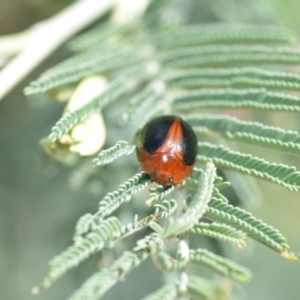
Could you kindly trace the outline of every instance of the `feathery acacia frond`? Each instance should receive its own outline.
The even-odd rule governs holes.
[[[120,207],[124,203],[130,201],[132,196],[140,191],[144,188],[151,182],[148,176],[144,172],[140,172],[135,175],[128,180],[120,186],[118,190],[107,194],[99,203],[99,208],[97,212],[93,215],[87,214],[81,217],[78,221],[76,225],[74,238],[75,242],[77,240],[81,241],[82,237],[80,236],[87,233],[91,230],[98,227],[98,224],[102,223],[104,218]],[[118,238],[124,234],[124,231],[131,230],[132,228],[131,223],[128,229],[126,226],[113,237]],[[134,226],[141,227],[137,224],[134,224]],[[152,216],[149,216],[151,221]]]
[[[149,227],[154,228],[160,228],[160,226],[156,222],[173,214],[175,212],[174,211],[171,207],[170,209],[163,212],[163,213],[159,212],[152,214],[151,214],[140,220],[137,219],[138,216],[136,214],[134,221],[125,225],[123,225],[120,231],[115,233],[114,237],[117,241],[125,238],[130,235],[134,234],[134,233],[143,229],[149,226]]]
[[[109,22],[81,35],[69,45],[77,51],[82,51],[47,71],[25,89],[25,94],[30,95],[53,90],[58,92],[65,86],[71,86],[87,76],[102,73],[110,83],[106,90],[82,107],[63,116],[52,129],[49,139],[54,142],[86,118],[127,93],[133,94],[121,119],[124,125],[141,113],[145,122],[151,117],[176,112],[195,112],[204,108],[244,108],[293,112],[300,112],[300,97],[265,89],[300,91],[300,76],[296,73],[275,71],[273,64],[281,66],[300,64],[300,51],[295,47],[280,46],[293,42],[293,35],[287,30],[270,26],[217,24],[181,26],[159,18],[160,10],[171,0],[152,0],[144,12],[135,23],[119,23]],[[98,211],[94,214],[86,214],[80,218],[76,225],[73,244],[50,262],[50,270],[46,278],[34,292],[47,288],[58,278],[91,255],[105,248],[113,247],[115,243],[147,227],[154,232],[139,240],[133,252],[126,252],[110,266],[93,275],[69,300],[89,299],[96,300],[117,282],[150,255],[155,265],[161,270],[167,272],[181,272],[180,281],[164,287],[144,299],[150,300],[173,299],[181,295],[201,300],[227,298],[228,290],[220,285],[186,274],[183,270],[190,264],[205,267],[237,281],[246,282],[252,277],[248,270],[228,260],[203,249],[191,250],[181,234],[190,233],[199,234],[231,242],[239,247],[244,246],[246,235],[288,258],[296,261],[296,256],[288,252],[289,246],[280,232],[244,210],[231,206],[219,190],[230,184],[217,176],[214,164],[222,169],[230,169],[270,181],[295,191],[300,190],[300,173],[293,167],[271,163],[259,158],[231,150],[223,146],[200,141],[197,162],[206,162],[206,168],[202,170],[195,167],[191,176],[176,186],[156,186],[150,189],[146,205],[154,205],[153,212],[139,219],[137,214],[130,223],[122,224],[117,217],[109,217],[113,212],[152,182],[147,174],[140,172],[129,179],[115,191],[107,194],[100,202]],[[296,132],[288,131],[254,122],[240,121],[232,117],[209,115],[191,115],[185,117],[198,134],[223,138],[251,143],[300,155],[300,135]],[[121,156],[131,154],[136,147],[124,141],[119,141],[111,148],[101,151],[94,160],[95,165],[107,165]],[[194,196],[187,195],[184,203],[180,203],[179,199],[163,199],[182,187],[196,189]],[[171,237],[177,244],[176,258],[171,257],[166,250],[166,241]],[[269,70],[253,67],[236,67],[254,63],[265,64]],[[203,223],[202,216],[217,223]]]
[[[186,294],[189,297],[193,299],[201,300],[214,299],[228,299],[228,294],[229,290],[228,287],[227,287],[216,282],[212,282],[208,281],[196,276],[189,276],[187,284],[186,291],[182,294]]]
[[[117,79],[110,84],[105,91],[95,98],[90,102],[76,110],[68,113],[59,120],[52,129],[49,138],[53,143],[65,133],[72,129],[74,125],[78,123],[94,112],[99,111],[105,106],[109,103],[114,101],[121,95],[132,90],[136,87],[136,82],[132,81],[125,81],[124,78]]]
[[[295,131],[287,131],[277,127],[267,126],[257,122],[251,122],[241,121],[233,117],[228,116],[208,115],[189,115],[185,119],[196,131],[199,126],[202,134],[206,127],[208,136],[212,132],[216,133],[225,138],[233,140],[246,142],[271,148],[285,151],[300,155],[300,134]]]
[[[156,242],[151,245],[150,252],[152,260],[155,266],[160,270],[164,272],[173,272],[177,270],[181,270],[186,267],[189,261],[189,249],[185,241],[180,241],[177,246],[178,246],[176,255],[176,259],[171,258],[171,256],[167,253],[164,241],[161,239],[157,239]]]
[[[135,146],[131,146],[125,141],[118,141],[114,146],[108,149],[104,150],[101,151],[93,161],[95,165],[99,166],[111,163],[113,161],[119,157],[125,155],[129,155],[135,150]]]
[[[66,62],[64,62],[49,70],[40,76],[38,80],[31,83],[25,90],[25,95],[31,95],[48,91],[55,88],[68,84],[80,81],[82,79],[87,76],[101,73],[118,68],[127,66],[130,67],[135,64],[144,60],[150,51],[126,49],[118,52],[114,51],[110,51],[105,55],[102,56],[94,50],[90,56],[94,55],[95,59],[87,59],[86,54],[84,53],[71,58]]]
[[[161,34],[155,38],[154,43],[158,48],[163,50],[178,47],[182,47],[205,44],[228,43],[232,44],[233,43],[253,42],[258,43],[289,43],[295,41],[295,36],[289,30],[272,26],[266,26],[249,24],[238,24],[216,23],[214,24],[191,25],[170,33],[169,32]]]
[[[186,181],[198,183],[199,185],[199,182],[203,173],[203,170],[199,168],[195,167],[194,166],[192,173],[190,177],[188,177]],[[214,187],[216,187],[219,189],[225,188],[231,185],[230,184],[229,182],[224,182],[223,178],[219,176],[216,176],[215,178]]]
[[[216,175],[216,171],[214,165],[211,163],[207,163],[206,168],[201,177],[201,180],[198,189],[189,206],[187,211],[179,218],[169,218],[164,227],[164,232],[162,233],[163,239],[174,235],[177,235],[193,227],[197,223],[199,218],[203,215],[211,198],[213,190],[213,185]]]
[[[187,211],[185,215],[188,216],[195,216],[198,220],[202,216],[206,209],[211,197],[213,191],[214,183],[214,182],[216,178],[216,169],[213,163],[207,163],[204,171],[201,177],[201,181],[199,187],[194,196],[192,201],[189,205],[189,209]]]
[[[74,38],[69,44],[70,48],[76,51],[82,51],[86,49],[89,49],[94,46],[99,44],[105,40],[113,36],[114,37],[117,35],[121,35],[125,33],[133,28],[139,24],[135,23],[119,24],[104,23]],[[104,46],[101,44],[100,49]]]
[[[104,248],[106,243],[113,240],[115,234],[121,230],[121,225],[118,219],[114,217],[110,217],[110,218],[100,223],[93,231],[89,233],[79,242],[71,246],[59,255],[54,258],[49,264],[50,268],[49,272],[47,276],[39,287],[34,288],[33,292],[37,293],[44,289],[48,288],[50,285],[67,271],[72,268],[76,266],[92,254],[99,251]]]
[[[198,153],[197,160],[199,161],[206,162],[211,161],[217,166],[222,168],[235,170],[240,172],[273,182],[294,191],[298,191],[300,188],[300,174],[295,167],[290,167],[285,165],[270,163],[263,159],[255,157],[254,156],[233,151],[221,145],[216,145],[206,142],[198,142]]]
[[[157,83],[153,83],[149,86],[144,89],[138,94],[130,100],[128,104],[127,109],[123,114],[119,122],[123,125],[130,121],[140,112],[147,106],[151,104],[157,100],[159,96],[161,96],[164,90],[164,84],[161,82],[155,82]]]
[[[142,263],[146,259],[148,255],[145,253],[140,253],[138,254],[130,252],[125,252],[122,256],[115,261],[111,266],[100,271],[89,278],[68,300],[80,300],[84,299],[95,300],[99,299],[100,297],[123,277],[124,277],[131,271]]]
[[[99,211],[95,214],[95,218],[100,220],[106,216],[110,214],[115,210],[122,204],[130,200],[132,196],[137,193],[148,185],[151,181],[148,175],[147,176],[144,172],[140,172],[135,175],[119,187],[117,191],[109,193],[100,201],[99,206]]]
[[[204,215],[207,218],[217,222],[221,222],[227,224],[245,232],[248,236],[258,241],[277,252],[283,254],[288,248],[286,240],[278,230],[266,224],[262,221],[256,218],[249,213],[242,209],[223,202],[219,199],[213,198],[209,204],[209,208],[207,210]]]
[[[171,186],[162,186],[160,185],[154,188],[151,188],[149,191],[149,195],[147,200],[146,203],[147,206],[151,206],[154,202],[160,201],[159,200],[173,192],[175,190],[183,186],[184,184],[184,182]]]
[[[268,110],[294,112],[300,112],[300,99],[299,97],[282,93],[269,92],[264,89],[248,89],[244,90],[232,89],[222,89],[218,90],[206,90],[183,92],[173,96],[171,106],[174,111],[180,111],[189,110],[194,112],[196,109],[216,107],[219,108],[246,108]]]
[[[134,222],[123,225],[120,230],[114,233],[114,240],[119,240],[124,238],[152,224],[152,223],[169,217],[175,213],[177,209],[177,201],[170,199],[172,200],[166,200],[159,204],[155,205],[155,209],[154,213],[149,215],[143,219],[139,220],[135,216]],[[96,215],[87,214],[81,217],[77,223],[75,229],[74,240],[76,244],[80,243],[83,239],[85,234],[98,228],[100,222],[101,225],[101,220],[96,212]],[[134,250],[137,251],[137,248]]]
[[[154,205],[155,209],[156,209],[154,214],[160,213],[161,217],[162,218],[166,218],[175,213],[177,209],[177,204],[176,200],[172,199],[168,200],[164,200],[161,204],[156,204]]]
[[[84,215],[80,217],[80,218],[77,222],[75,228],[75,232],[73,236],[73,241],[76,243],[82,240],[82,235],[86,233],[91,229],[91,225],[93,222],[93,215],[89,213],[88,213]]]
[[[223,68],[195,69],[180,71],[173,71],[168,75],[164,75],[163,79],[168,87],[173,88],[189,89],[208,88],[229,88],[234,87],[243,88],[247,87],[260,88],[265,88],[289,90],[300,90],[300,74],[266,70],[252,67],[244,67],[242,68]]]
[[[170,284],[163,286],[163,287],[151,294],[143,298],[142,300],[176,300],[177,298],[178,293],[177,292],[177,288],[176,284]]]
[[[154,17],[152,16],[156,16],[156,15],[162,8],[166,6],[171,2],[174,0],[153,0],[151,1],[150,1],[146,9],[145,9],[143,17],[147,18],[145,19],[152,18]]]
[[[207,268],[215,272],[240,282],[246,282],[250,280],[252,275],[249,270],[229,260],[203,249],[198,249],[196,250],[190,250],[190,263],[199,266]]]
[[[192,188],[196,189],[198,188],[201,176],[202,176],[203,170],[200,169],[196,167],[194,167],[193,171],[191,176],[186,179],[186,186]],[[231,183],[223,181],[223,178],[216,176],[213,189],[213,195],[224,200],[224,201],[228,202],[228,200],[221,194],[219,190],[227,187],[231,185],[229,184]]]
[[[134,251],[149,250],[153,244],[157,242],[162,239],[161,238],[160,235],[156,233],[152,233],[137,241],[137,246],[133,249]]]
[[[235,245],[242,246],[245,244],[245,240],[246,236],[245,233],[232,227],[225,224],[211,223],[212,224],[202,222],[201,223],[194,225],[190,230],[191,232],[196,233],[215,238],[222,240],[228,241],[235,244]]]
[[[296,49],[281,47],[276,47],[240,45],[226,46],[228,45],[208,45],[210,46],[196,47],[192,47],[184,49],[172,50],[162,53],[158,59],[161,63],[162,67],[169,68],[192,68],[198,66],[211,66],[238,63],[265,63],[288,64],[300,64],[300,51]]]

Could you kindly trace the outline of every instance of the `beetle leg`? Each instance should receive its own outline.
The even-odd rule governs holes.
[[[155,171],[151,173],[150,176],[151,180],[154,180],[158,173],[159,172]]]

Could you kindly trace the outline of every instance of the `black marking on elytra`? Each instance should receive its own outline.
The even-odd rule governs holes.
[[[170,128],[176,118],[173,116],[163,116],[154,119],[148,122],[143,129],[141,133],[142,140],[143,142],[143,146],[146,151],[151,154],[155,153],[156,150],[163,145],[165,141]]]
[[[186,122],[184,120],[180,120],[182,131],[182,138],[181,145],[184,162],[187,165],[193,165],[195,162],[197,154],[197,147],[198,143],[197,141],[197,137],[194,131],[190,125]]]

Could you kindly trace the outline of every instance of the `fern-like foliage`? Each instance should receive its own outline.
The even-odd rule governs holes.
[[[208,163],[206,170],[201,177],[202,179],[198,189],[194,197],[189,206],[189,210],[179,218],[170,218],[166,224],[164,230],[163,234],[164,239],[173,235],[178,235],[183,232],[187,231],[188,229],[192,228],[199,218],[201,218],[207,208],[209,202],[211,198],[213,190],[213,183],[215,179],[216,174],[215,173],[215,168],[213,164]]]
[[[93,49],[93,46],[104,41],[109,38],[117,35],[126,33],[139,24],[134,23],[122,24],[111,24],[105,23],[100,25],[99,25],[92,29],[88,32],[80,35],[76,37],[69,43],[69,47],[77,51],[83,51],[87,49]]]
[[[294,131],[286,131],[280,128],[268,126],[255,122],[249,122],[241,121],[235,118],[227,116],[205,115],[189,115],[186,119],[193,127],[197,133],[197,128],[200,128],[200,133],[209,136],[213,134],[217,134],[225,138],[232,140],[245,142],[257,145],[261,145],[270,148],[281,150],[300,155],[300,136],[298,132]]]
[[[127,66],[131,66],[136,63],[143,60],[146,51],[132,51],[132,49],[118,51],[118,50],[113,51],[110,47],[102,56],[100,56],[98,50],[82,54],[84,55],[79,54],[76,57],[72,58],[53,69],[43,74],[38,81],[32,83],[29,87],[24,90],[27,95],[43,92],[68,84],[79,81],[87,76]]]
[[[113,212],[115,210],[123,203],[130,200],[132,195],[138,192],[150,183],[149,178],[142,172],[132,177],[132,178],[120,186],[120,187],[116,192],[110,193],[101,200],[99,204],[99,209],[96,215],[98,219],[101,219]]]
[[[252,62],[257,63],[270,63],[293,64],[300,64],[300,54],[298,50],[287,48],[276,48],[264,46],[239,46],[216,45],[212,46],[197,47],[188,49],[168,51],[168,53],[162,54],[160,60],[163,67],[170,68],[189,68],[197,66],[216,66],[237,63],[244,64]]]
[[[164,286],[155,292],[142,299],[143,300],[158,300],[162,299],[171,300],[176,299],[178,293],[177,292],[177,286],[174,284],[170,284]]]
[[[231,169],[276,183],[297,192],[300,187],[300,173],[293,167],[271,163],[259,158],[233,151],[223,146],[213,144],[205,142],[199,142],[199,154],[196,158],[200,161],[212,161],[219,167]]]
[[[143,90],[129,101],[126,112],[122,115],[121,120],[120,119],[121,124],[125,124],[132,119],[141,112],[148,106],[154,103],[162,94],[164,90],[164,86],[163,83],[159,82],[155,82],[148,87]]]
[[[177,209],[177,204],[176,200],[172,199],[170,200],[166,200],[162,201],[162,204],[155,204],[154,207],[156,208],[156,212],[154,213],[160,213],[162,218],[166,218],[175,213]]]
[[[124,141],[120,141],[115,145],[109,149],[101,151],[95,159],[93,160],[94,164],[98,166],[108,164],[110,163],[119,157],[125,155],[130,155],[135,149],[135,147],[133,146],[128,145],[128,142]]]
[[[175,186],[158,186],[149,190],[149,194],[148,198],[146,202],[147,205],[150,206],[155,202],[160,200],[179,188],[185,184],[183,183],[181,183]]]
[[[300,50],[293,45],[295,38],[289,30],[266,25],[208,24],[189,25],[175,24],[164,13],[177,1],[163,0],[152,0],[135,22],[116,23],[110,20],[84,33],[70,42],[70,47],[77,52],[72,57],[49,69],[24,90],[27,95],[49,92],[53,95],[66,87],[72,87],[88,76],[97,74],[106,77],[108,84],[105,90],[80,108],[64,115],[53,127],[49,136],[50,142],[55,142],[85,119],[117,100],[127,101],[127,105],[114,122],[124,126],[133,121],[135,130],[111,147],[100,152],[93,161],[97,168],[106,165],[133,153],[136,147],[127,141],[152,117],[173,113],[181,115],[194,129],[197,135],[210,140],[198,142],[198,154],[192,175],[182,182],[174,186],[153,185],[149,176],[143,172],[136,173],[113,192],[108,193],[100,200],[97,212],[84,214],[77,222],[72,245],[51,261],[49,272],[42,284],[33,291],[38,292],[48,287],[63,274],[103,248],[112,248],[117,243],[147,227],[150,232],[137,242],[132,252],[126,252],[108,267],[94,274],[69,299],[98,299],[124,276],[150,256],[155,266],[163,272],[177,272],[180,280],[165,286],[143,299],[153,300],[186,297],[205,300],[228,299],[229,290],[215,281],[208,281],[188,273],[189,265],[195,265],[207,268],[224,276],[240,282],[247,282],[251,277],[250,271],[225,258],[203,249],[190,249],[189,235],[201,235],[233,243],[239,250],[246,245],[244,238],[248,237],[265,245],[286,258],[293,260],[299,259],[289,249],[286,239],[279,231],[241,208],[232,206],[222,191],[230,185],[224,178],[217,176],[216,169],[224,170],[228,169],[265,180],[297,192],[300,188],[300,174],[295,167],[271,162],[261,158],[221,145],[220,138],[257,145],[298,155],[300,154],[300,133],[252,121],[245,121],[219,114],[199,114],[203,108],[227,108],[258,109],[262,111],[300,112],[300,97],[295,92],[300,91],[300,75],[292,70],[291,66],[300,64]],[[130,222],[121,222],[118,213],[119,208],[149,186],[148,194],[143,201],[151,211],[141,218],[137,214],[133,216],[134,207],[129,209]],[[174,258],[169,254],[167,242],[175,241],[177,249]],[[134,123],[137,116],[144,116],[141,124]],[[208,219],[214,223],[207,223],[204,219]]]
[[[126,252],[109,267],[100,271],[89,278],[88,282],[85,282],[81,289],[69,298],[69,300],[76,300],[83,299],[96,300],[100,298],[103,294],[115,284],[119,281],[119,279],[127,274],[133,269],[139,265],[143,260],[147,258],[147,253],[139,253],[139,255],[131,252]]]
[[[49,134],[49,138],[53,143],[64,134],[68,132],[73,126],[81,121],[93,113],[93,112],[101,110],[103,107],[117,99],[123,93],[131,91],[135,86],[135,82],[131,81],[126,81],[122,80],[117,80],[111,83],[109,87],[104,92],[87,104],[76,110],[68,113],[58,121],[52,129],[50,136]]]
[[[110,218],[101,223],[100,225],[79,242],[69,247],[66,251],[59,255],[54,258],[50,263],[50,270],[47,276],[40,286],[34,289],[34,293],[37,293],[42,290],[50,286],[52,283],[54,281],[61,276],[68,270],[78,265],[82,261],[92,254],[103,249],[105,247],[105,243],[110,240],[113,240],[115,233],[121,230],[121,225],[118,219],[114,217],[110,217]]]
[[[238,265],[229,260],[211,253],[206,250],[200,249],[195,250],[190,250],[190,262],[198,266],[202,266],[212,270],[220,274],[241,282],[246,282],[250,280],[251,276],[250,271],[245,268]]]
[[[217,283],[208,281],[203,279],[196,276],[190,276],[187,284],[186,291],[187,296],[191,297],[193,299],[199,299],[203,300],[210,299],[226,299],[228,298],[229,290],[228,286],[224,285],[225,284],[221,285]]]
[[[187,26],[175,32],[171,35],[167,33],[164,33],[156,37],[155,44],[161,49],[167,49],[171,48],[203,44],[222,43],[233,43],[250,42],[278,43],[287,42],[289,43],[295,41],[293,33],[285,29],[279,29],[278,27],[264,26],[263,31],[261,26],[241,24],[210,24],[208,25],[199,25]]]
[[[178,247],[176,255],[176,259],[172,259],[167,252],[165,246],[164,241],[161,239],[157,239],[157,241],[151,245],[150,251],[152,260],[155,266],[160,270],[164,272],[173,272],[179,270],[180,270],[186,267],[189,261],[188,249],[184,241],[182,241],[178,245]]]
[[[230,225],[246,233],[250,237],[264,244],[274,250],[280,253],[283,253],[289,248],[286,240],[279,231],[270,226],[266,224],[262,221],[254,217],[249,213],[240,208],[227,204],[222,201],[218,199],[211,199],[210,205],[205,214],[207,218]]]
[[[300,78],[299,74],[267,70],[253,67],[242,67],[240,68],[211,68],[195,69],[184,71],[171,72],[165,75],[164,79],[168,87],[173,88],[189,89],[210,88],[231,88],[236,87],[243,88],[250,87],[265,88],[289,90],[300,90]]]
[[[245,90],[225,89],[221,89],[219,90],[204,90],[181,93],[173,97],[172,108],[175,112],[185,110],[192,111],[203,108],[246,108],[277,111],[296,112],[300,112],[300,98],[292,95],[281,93],[270,92],[264,89],[249,89]]]
[[[242,247],[245,243],[245,238],[246,236],[244,232],[236,229],[232,227],[225,224],[212,223],[212,224],[202,222],[196,225],[191,229],[191,233],[192,232],[212,237],[231,242],[235,244],[240,247]]]

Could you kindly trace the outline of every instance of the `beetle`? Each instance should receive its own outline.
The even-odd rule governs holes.
[[[191,173],[195,163],[197,152],[197,138],[195,133],[190,125],[179,117],[174,115],[164,115],[151,120],[137,133],[136,152],[137,158],[144,172],[150,175],[151,179],[159,184],[168,186],[178,184],[187,178]]]

